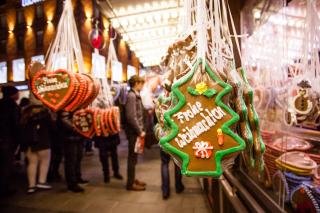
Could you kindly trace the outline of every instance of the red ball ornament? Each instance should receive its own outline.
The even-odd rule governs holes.
[[[99,29],[93,29],[89,34],[89,38],[91,46],[96,49],[100,49],[104,48],[105,44],[105,40],[102,33]]]

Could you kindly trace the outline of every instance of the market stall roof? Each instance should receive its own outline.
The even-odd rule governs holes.
[[[180,15],[181,3],[182,0],[151,0],[100,0],[97,1],[102,13],[111,20],[112,25],[128,44],[131,50],[134,51],[144,66],[151,66],[159,64],[162,56],[166,53],[168,46],[173,42],[179,32],[178,25]]]

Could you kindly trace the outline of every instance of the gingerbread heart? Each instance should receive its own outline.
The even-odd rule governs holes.
[[[79,110],[73,114],[73,123],[74,127],[78,133],[79,132],[82,135],[88,138],[92,138],[94,134],[95,131],[94,126],[94,111],[90,109],[85,109],[87,110]]]
[[[37,61],[34,61],[33,63],[32,61],[28,68],[27,72],[29,79],[32,79],[36,73],[40,71],[45,70],[45,68],[43,64]]]
[[[78,108],[85,108],[89,106],[93,101],[96,97],[98,93],[97,93],[98,91],[96,90],[98,90],[93,78],[89,75],[85,74],[83,74],[83,76],[86,80],[88,83],[88,87],[86,95],[83,101],[83,104]]]
[[[102,110],[98,109],[95,109],[94,114],[94,126],[95,132],[97,136],[101,136],[102,131],[101,126],[102,112],[101,114]]]
[[[112,123],[111,127],[114,134],[116,134],[120,132],[120,122],[121,124],[120,117],[120,112],[118,107],[113,107],[111,108],[112,116],[110,122]]]
[[[74,79],[72,75],[65,70],[60,69],[53,72],[44,71],[40,71],[36,73],[32,79],[31,84],[32,91],[35,96],[43,103],[54,111],[57,111],[63,108],[67,103],[73,93],[74,87]]]
[[[103,135],[107,137],[108,136],[111,134],[111,130],[108,123],[108,118],[110,110],[106,109],[108,110],[104,110],[102,114],[102,123],[101,127],[102,129]]]
[[[83,100],[87,90],[88,86],[86,80],[83,76],[79,74],[75,74],[75,78],[79,81],[80,85],[79,89],[75,98],[70,102],[69,103],[65,108],[66,111],[71,111],[71,112],[76,110],[81,104]]]

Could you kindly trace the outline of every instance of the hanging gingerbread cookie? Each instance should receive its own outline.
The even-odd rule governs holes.
[[[160,139],[160,145],[176,159],[181,163],[181,169],[183,174],[189,176],[208,176],[217,177],[222,174],[222,162],[232,157],[245,148],[245,143],[242,138],[230,128],[239,121],[239,115],[223,102],[223,98],[232,91],[232,86],[222,81],[214,71],[213,72],[206,62],[199,59],[194,65],[192,70],[175,82],[172,86],[172,95],[177,97],[178,102],[175,106],[164,113],[164,118],[169,127],[169,131],[167,135]],[[203,75],[208,76],[199,82],[194,76],[196,72],[199,72],[200,67],[204,66]]]

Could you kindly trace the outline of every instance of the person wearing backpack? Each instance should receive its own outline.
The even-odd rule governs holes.
[[[47,177],[50,160],[50,142],[51,116],[48,109],[43,106],[41,102],[36,99],[32,94],[30,97],[30,105],[25,108],[22,113],[21,121],[22,133],[22,149],[26,154],[28,161],[27,171],[28,179],[29,186],[27,192],[29,193],[33,193],[37,191],[37,189],[51,189],[52,187],[47,184]],[[38,171],[38,165],[39,167],[39,174]]]
[[[137,75],[133,75],[129,80],[130,91],[127,96],[125,107],[125,114],[126,122],[124,126],[128,141],[128,152],[127,183],[127,187],[126,185],[127,190],[137,191],[141,191],[145,190],[145,183],[135,178],[135,168],[137,161],[137,153],[135,153],[135,144],[138,137],[145,137],[144,118],[144,110],[141,99],[140,95],[140,91],[142,90],[144,83],[144,79],[143,79]]]

